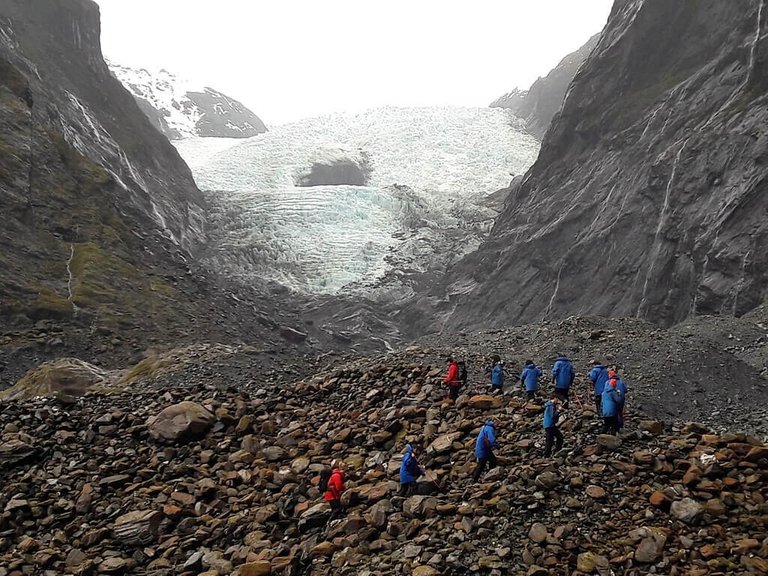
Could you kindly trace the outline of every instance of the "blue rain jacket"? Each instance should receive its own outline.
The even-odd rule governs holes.
[[[504,373],[503,366],[498,362],[493,368],[491,374],[491,384],[494,386],[501,387],[504,383]]]
[[[594,396],[601,396],[608,381],[608,371],[606,367],[602,365],[595,365],[589,373],[589,378],[592,382],[594,386]]]
[[[552,375],[555,380],[555,388],[568,389],[573,382],[575,375],[575,371],[571,362],[565,356],[559,356],[552,369]]]
[[[423,473],[415,458],[413,456],[413,448],[409,443],[407,446],[401,462],[400,473],[400,484],[406,484],[415,482]]]
[[[487,421],[482,428],[477,438],[475,452],[476,457],[479,459],[487,458],[492,451],[492,448],[498,448],[498,443],[495,436],[495,430],[493,422]]]
[[[607,384],[602,394],[602,414],[604,418],[616,416],[619,414],[621,404],[623,403],[621,392],[617,389]]]
[[[560,414],[560,412],[555,405],[551,400],[546,402],[543,420],[543,425],[545,429],[551,428],[557,425]]]
[[[520,376],[520,380],[525,384],[526,391],[532,392],[538,391],[538,380],[542,374],[542,370],[534,365],[530,365],[525,367]]]

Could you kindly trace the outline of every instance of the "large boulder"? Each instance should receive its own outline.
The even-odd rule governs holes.
[[[172,441],[194,439],[204,436],[215,422],[215,416],[201,405],[193,402],[185,401],[178,404],[167,407],[157,415],[149,418],[147,422],[147,427],[150,433],[154,438]]]

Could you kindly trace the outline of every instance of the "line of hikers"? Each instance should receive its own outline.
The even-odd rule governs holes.
[[[592,384],[596,414],[601,415],[603,420],[602,433],[616,435],[624,424],[624,411],[627,388],[615,368],[609,368],[597,360],[593,360],[588,377]],[[542,422],[545,434],[544,458],[563,450],[564,438],[560,429],[561,417],[566,409],[575,375],[575,369],[572,363],[565,355],[559,354],[551,370],[554,389],[549,400],[545,402]],[[472,477],[479,482],[484,470],[496,468],[497,458],[493,451],[499,447],[493,420],[487,419],[475,440],[475,457],[478,462]],[[319,487],[331,509],[331,521],[342,512],[341,497],[345,489],[343,467],[334,461],[330,470],[321,471]],[[415,493],[418,478],[428,474],[418,461],[416,448],[410,442],[406,447],[401,461],[399,496],[409,496]],[[449,357],[447,361],[449,365],[448,372],[444,380],[448,386],[450,398],[455,401],[467,380],[466,364]],[[542,371],[533,361],[527,360],[519,378],[525,389],[529,401],[536,401]],[[498,355],[492,357],[492,364],[485,372],[490,375],[492,389],[502,391],[504,384],[504,365]]]
[[[603,418],[603,433],[616,434],[624,427],[624,411],[627,388],[625,383],[621,380],[615,367],[610,368],[594,359],[588,377],[591,382],[596,414]],[[553,397],[568,407],[570,391],[576,376],[576,371],[571,361],[563,354],[558,354],[551,370],[552,382],[554,386]],[[450,398],[454,401],[458,399],[460,390],[466,386],[467,378],[466,363],[449,356],[446,361],[449,369],[443,381],[448,388]],[[529,401],[536,401],[539,391],[539,380],[544,372],[531,360],[527,360],[518,377]],[[491,365],[484,370],[490,378],[491,390],[495,392],[503,392],[505,377],[504,363],[498,355],[491,357]],[[576,395],[576,400],[580,403],[580,399]]]

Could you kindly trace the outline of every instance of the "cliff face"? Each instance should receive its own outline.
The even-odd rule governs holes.
[[[526,127],[530,133],[540,140],[543,138],[554,116],[560,109],[569,86],[580,67],[588,57],[598,42],[600,34],[594,36],[583,46],[576,51],[566,56],[546,77],[540,78],[526,91],[514,90],[491,103],[489,107],[499,107],[509,109],[517,116],[525,121]]]
[[[3,351],[24,349],[33,340],[29,358],[53,341],[57,347],[73,345],[74,340],[54,326],[70,325],[90,334],[88,341],[111,340],[114,333],[127,340],[130,330],[176,322],[190,301],[182,294],[180,281],[188,272],[186,261],[204,239],[202,197],[188,169],[171,144],[150,125],[126,90],[111,76],[101,56],[98,6],[89,0],[0,0],[0,213],[3,219],[0,236],[0,377],[4,366]]]
[[[186,137],[211,137],[248,138],[267,131],[266,127],[260,118],[240,102],[214,89],[192,86],[165,70],[153,73],[143,69],[135,69],[109,62],[110,70],[115,76],[133,95],[141,109],[155,126],[170,139],[178,139]]]
[[[561,110],[544,139],[539,159],[508,199],[488,241],[461,265],[449,288],[456,309],[448,325],[491,325],[575,314],[634,316],[668,324],[699,314],[741,315],[764,301],[768,287],[768,231],[766,181],[768,174],[768,100],[765,95],[768,58],[767,12],[764,0],[716,1],[618,0],[595,50],[574,79]]]

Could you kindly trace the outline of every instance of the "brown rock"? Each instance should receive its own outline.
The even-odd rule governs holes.
[[[336,549],[335,545],[331,542],[326,541],[320,543],[313,547],[310,551],[310,556],[316,557],[317,556],[332,556]]]
[[[587,495],[594,499],[601,499],[606,497],[606,491],[602,488],[598,486],[594,485],[589,485],[586,490]]]
[[[434,455],[446,453],[452,450],[453,443],[463,436],[461,432],[455,432],[443,435],[434,440],[427,448],[427,454]]]
[[[617,436],[609,435],[605,434],[601,434],[597,436],[598,445],[609,450],[614,450],[618,449],[622,445],[622,440]]]
[[[661,435],[664,431],[664,423],[660,421],[654,420],[643,420],[639,422],[638,427],[642,430],[646,431],[654,435]]]
[[[193,402],[186,401],[167,407],[157,415],[147,420],[147,427],[152,437],[172,441],[194,439],[204,436],[215,422],[215,417],[201,405]]]
[[[149,510],[147,511],[136,511],[125,514],[116,519],[113,529],[113,537],[120,542],[132,545],[146,545],[155,540],[163,516],[159,512]]]
[[[667,534],[657,529],[650,529],[647,536],[642,539],[635,552],[634,557],[637,562],[644,563],[654,563],[662,556],[664,547],[667,539]]]
[[[503,398],[499,396],[481,395],[477,395],[469,398],[466,403],[470,407],[475,409],[484,410],[501,407],[503,404]]]
[[[272,567],[270,562],[266,560],[259,561],[243,564],[239,569],[239,576],[267,576],[271,573]]]
[[[663,492],[659,491],[655,491],[650,496],[649,500],[652,506],[659,508],[664,508],[669,505],[670,501]]]
[[[537,543],[542,543],[546,541],[548,535],[547,528],[543,524],[539,523],[534,523],[531,527],[528,534],[529,538],[533,541]]]

